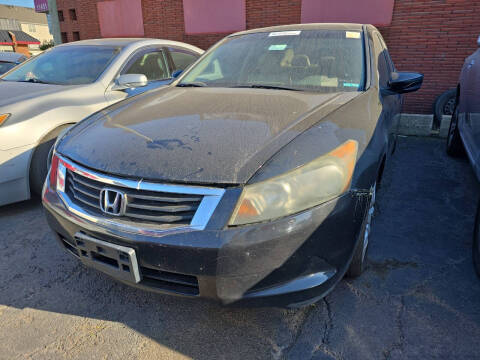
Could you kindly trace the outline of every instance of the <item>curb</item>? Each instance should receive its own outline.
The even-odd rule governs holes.
[[[446,138],[448,133],[451,117],[447,115],[443,115],[441,121],[440,128],[435,130],[433,129],[433,125],[434,115],[408,114],[401,114],[397,129],[397,134],[400,135],[410,136],[431,137],[435,137]]]

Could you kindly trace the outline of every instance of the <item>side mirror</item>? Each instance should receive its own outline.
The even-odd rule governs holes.
[[[184,70],[177,70],[172,73],[172,78],[174,78],[174,79],[178,77],[183,71]]]
[[[132,88],[144,87],[148,84],[148,80],[146,76],[142,74],[123,74],[125,75],[121,75],[115,80],[115,84],[112,88],[112,90],[122,90]]]
[[[416,91],[420,89],[422,85],[424,76],[422,75],[424,74],[405,72],[393,72],[391,75],[391,79],[388,84],[388,88],[386,89],[387,93],[394,93],[399,94],[412,92]]]
[[[477,44],[480,48],[480,35],[477,40]]]

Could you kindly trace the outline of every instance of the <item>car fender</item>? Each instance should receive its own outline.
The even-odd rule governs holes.
[[[380,120],[383,115],[377,92],[372,88],[354,98],[332,113],[326,116],[286,145],[261,167],[248,183],[250,184],[265,180],[296,168],[309,162],[327,153],[348,140],[354,140],[358,142],[357,164],[352,181],[352,189],[369,190],[377,178],[383,157],[387,153],[389,138],[385,122]]]

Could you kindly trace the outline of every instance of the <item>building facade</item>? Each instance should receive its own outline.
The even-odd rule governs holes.
[[[60,0],[56,0],[63,42],[102,37],[140,36],[170,39],[187,42],[205,49],[229,33],[240,30],[276,25],[315,22],[349,22],[372,23],[378,27],[384,36],[397,69],[401,71],[417,71],[425,74],[425,81],[422,90],[406,97],[404,112],[414,113],[431,113],[434,100],[440,93],[455,86],[464,58],[477,49],[476,41],[480,33],[480,0],[291,0]]]
[[[8,31],[14,34],[16,42],[14,46],[12,38],[12,45],[5,44],[5,40],[0,50],[7,51],[12,51],[15,46],[15,51],[34,55],[40,52],[39,44],[50,41],[54,39],[50,33],[46,15],[37,12],[33,9],[24,7],[5,5],[0,5],[0,30]]]

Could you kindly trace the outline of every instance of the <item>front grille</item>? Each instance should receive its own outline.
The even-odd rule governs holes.
[[[139,190],[106,184],[81,175],[68,169],[66,175],[66,185],[65,190],[71,201],[82,208],[86,208],[91,212],[98,215],[107,216],[102,211],[100,207],[100,193],[103,188],[115,189],[121,191],[126,194],[127,203],[124,215],[120,217],[114,216],[117,220],[122,219],[130,221],[180,226],[190,224],[203,198],[203,195],[195,195]]]
[[[140,267],[140,271],[142,275],[142,279],[141,284],[149,287],[184,295],[195,296],[199,294],[199,287],[197,278],[194,276],[182,274],[167,272],[145,267]]]

